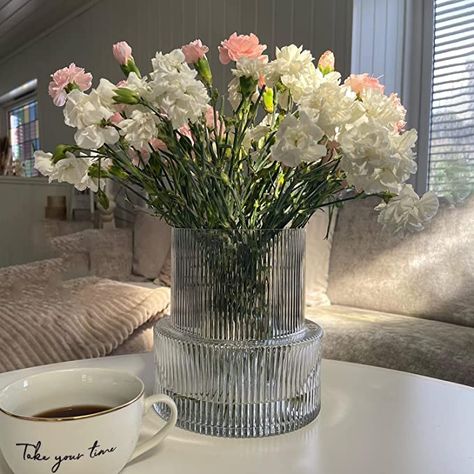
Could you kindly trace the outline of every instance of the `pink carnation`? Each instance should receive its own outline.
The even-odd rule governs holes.
[[[205,55],[209,50],[208,46],[203,45],[200,39],[197,39],[184,46],[181,48],[184,55],[185,59],[188,64],[194,64],[200,59],[205,56]]]
[[[229,38],[221,42],[221,46],[218,47],[219,51],[219,59],[222,64],[227,64],[231,61],[236,61],[241,58],[249,58],[253,59],[261,57],[263,52],[266,48],[266,45],[259,44],[259,39],[255,34],[245,35],[237,35],[237,33],[233,33]]]
[[[48,89],[49,94],[53,99],[53,103],[57,106],[62,106],[66,103],[67,93],[66,88],[71,85],[78,87],[82,91],[88,90],[92,84],[92,75],[89,73],[85,73],[84,69],[76,66],[73,62],[69,66],[58,70],[53,74],[51,76],[52,80],[49,84]]]
[[[349,86],[355,93],[360,94],[364,91],[368,89],[379,90],[382,94],[384,91],[384,86],[380,83],[378,79],[365,73],[363,74],[355,75],[351,74],[350,77],[345,80],[345,84]]]
[[[113,54],[115,58],[120,65],[126,65],[132,57],[132,49],[125,40],[114,44],[113,47]]]

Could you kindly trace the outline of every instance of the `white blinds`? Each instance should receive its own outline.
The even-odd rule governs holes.
[[[474,186],[474,0],[434,0],[434,52],[429,153],[430,160],[429,173],[429,189],[440,195],[462,199]]]

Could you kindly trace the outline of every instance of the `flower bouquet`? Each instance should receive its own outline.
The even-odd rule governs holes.
[[[215,88],[207,57],[208,49],[199,39],[166,54],[158,52],[151,61],[152,71],[142,76],[127,42],[114,44],[113,52],[126,78],[116,85],[104,78],[89,94],[92,76],[73,64],[54,73],[48,90],[56,105],[63,106],[66,125],[76,128],[75,144],[57,146],[54,153],[35,152],[37,170],[54,180],[70,182],[79,189],[91,188],[105,208],[108,201],[100,183],[106,178],[119,182],[128,192],[139,195],[152,211],[173,226],[173,276],[171,318],[160,321],[155,329],[157,390],[172,395],[180,411],[179,425],[200,432],[225,436],[261,436],[291,431],[311,421],[320,410],[319,371],[321,328],[304,320],[304,227],[318,208],[330,213],[345,201],[373,195],[380,197],[378,221],[395,232],[418,231],[437,212],[438,201],[431,192],[420,198],[406,182],[417,169],[413,152],[417,131],[405,129],[405,110],[395,93],[387,96],[378,80],[366,74],[349,76],[344,82],[335,70],[333,53],[327,50],[315,65],[310,52],[294,45],[277,48],[273,61],[264,53],[266,48],[255,35],[232,35],[218,46],[220,63],[231,64],[233,77],[224,95]],[[166,417],[164,406],[159,411]]]

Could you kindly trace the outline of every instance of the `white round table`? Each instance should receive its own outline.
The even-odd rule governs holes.
[[[123,474],[165,473],[170,474],[372,474],[474,474],[474,389],[464,386],[401,372],[356,364],[324,360],[322,372],[322,410],[317,420],[299,431],[280,436],[258,439],[226,439],[203,436],[177,429],[154,451],[141,457],[124,469]],[[153,385],[153,359],[151,353],[86,360],[39,367],[0,374],[0,388],[27,373],[80,366],[114,368],[132,372],[142,377],[149,391]],[[149,413],[145,421],[144,438],[163,422],[153,413]],[[12,473],[0,458],[0,474]]]

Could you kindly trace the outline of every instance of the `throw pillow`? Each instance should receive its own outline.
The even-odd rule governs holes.
[[[149,279],[156,279],[160,274],[163,265],[169,252],[171,244],[171,228],[166,222],[159,218],[144,212],[139,212],[136,217],[134,228],[134,244],[133,273]]]
[[[310,306],[327,305],[332,303],[327,295],[330,257],[336,216],[334,214],[328,234],[329,216],[327,211],[318,210],[309,221],[306,227],[306,304]]]

